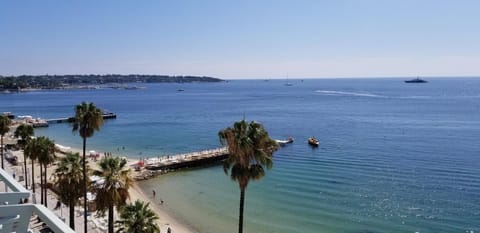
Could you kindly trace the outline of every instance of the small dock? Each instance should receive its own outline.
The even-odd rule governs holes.
[[[64,118],[59,118],[51,119],[47,119],[46,122],[50,124],[51,123],[68,123],[73,122],[74,118],[75,117],[66,117]],[[109,112],[102,114],[104,120],[105,119],[115,119],[117,117],[116,114]]]
[[[224,160],[228,155],[228,148],[226,147],[219,148],[183,154],[172,155],[155,158],[146,159],[144,163],[145,169],[150,170],[162,170],[164,171],[169,170],[173,170],[192,167],[202,166],[218,162]]]

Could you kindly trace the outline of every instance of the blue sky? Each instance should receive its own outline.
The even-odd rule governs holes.
[[[105,74],[110,73],[131,74],[203,75],[224,78],[294,78],[438,76],[479,76],[480,70],[480,1],[456,0],[333,0],[329,1],[315,0],[244,0],[240,1],[218,0],[157,0],[130,1],[112,0],[55,1],[51,0],[1,0],[0,5],[0,75],[41,74]]]

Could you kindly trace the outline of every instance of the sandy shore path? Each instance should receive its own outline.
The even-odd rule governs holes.
[[[135,182],[133,186],[129,191],[130,195],[130,200],[133,202],[138,199],[146,202],[150,202],[150,208],[156,212],[159,216],[158,225],[160,226],[161,232],[167,232],[168,227],[170,227],[173,233],[199,233],[196,230],[184,223],[182,223],[173,217],[168,213],[160,208],[158,204],[151,201],[149,197],[140,189]]]

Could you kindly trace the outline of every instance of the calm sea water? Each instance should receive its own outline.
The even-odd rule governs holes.
[[[93,101],[97,106],[117,113],[118,119],[106,121],[101,131],[87,141],[89,148],[134,157],[154,157],[167,154],[194,151],[219,146],[218,131],[243,118],[262,122],[273,138],[282,139],[292,136],[297,140],[292,144],[281,148],[275,153],[274,166],[262,181],[250,183],[246,193],[245,232],[310,232],[314,233],[411,232],[480,232],[480,79],[431,79],[428,84],[406,84],[400,79],[291,80],[294,86],[285,86],[285,81],[273,80],[267,82],[262,80],[234,81],[226,83],[178,84],[145,84],[146,89],[132,90],[103,89],[99,90],[41,91],[0,95],[0,110],[47,119],[73,115],[73,106],[83,101]],[[233,232],[237,230],[239,192],[237,184],[230,181],[219,166],[171,173],[139,184],[149,194],[153,188],[165,202],[164,207],[201,231],[215,233]],[[73,134],[68,124],[56,124],[44,129],[37,129],[36,134],[50,136],[58,143],[81,148],[81,138]],[[321,146],[315,149],[308,146],[306,140],[311,135],[320,139]],[[177,92],[180,87],[186,91]]]

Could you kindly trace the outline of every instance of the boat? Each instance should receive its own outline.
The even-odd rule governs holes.
[[[103,119],[115,119],[117,117],[116,114],[107,110],[100,110],[102,111],[102,115]]]
[[[283,146],[287,144],[292,143],[294,142],[294,138],[292,137],[288,137],[287,140],[274,140],[281,146]]]
[[[16,117],[10,112],[3,112],[3,114],[1,115],[5,116],[10,119],[14,119]]]
[[[308,139],[308,144],[310,144],[310,145],[315,147],[319,146],[319,142],[318,139],[314,138],[316,137],[311,137],[309,138]]]
[[[288,74],[287,76],[286,83],[283,85],[288,86],[292,86],[294,85],[290,82],[289,81]]]
[[[421,79],[417,77],[417,78],[409,80],[406,80],[403,82],[408,83],[427,83],[428,81]]]

